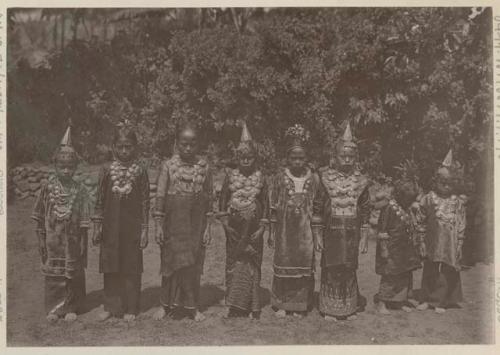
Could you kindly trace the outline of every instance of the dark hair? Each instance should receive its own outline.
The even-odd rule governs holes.
[[[125,127],[121,127],[114,132],[113,140],[113,144],[116,144],[118,140],[119,140],[123,138],[131,141],[134,145],[138,145],[138,141],[136,133],[131,128]]]

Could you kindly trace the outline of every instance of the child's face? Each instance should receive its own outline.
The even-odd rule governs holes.
[[[444,168],[443,168],[437,173],[439,174],[436,181],[436,192],[440,195],[446,197],[452,194],[454,185],[452,177],[448,170]]]
[[[248,170],[252,168],[254,166],[255,162],[255,156],[250,152],[246,151],[239,153],[239,164],[240,168],[244,170]]]
[[[337,156],[337,162],[339,167],[344,171],[348,171],[352,169],[356,161],[356,157],[354,151],[348,150],[342,150]]]
[[[63,181],[69,181],[73,176],[76,170],[77,166],[77,165],[73,159],[59,158],[55,161],[55,165],[56,173],[59,179]]]
[[[289,152],[288,159],[289,168],[296,171],[304,168],[306,163],[306,153],[304,149],[299,147],[296,147]]]
[[[197,151],[196,136],[195,132],[189,129],[186,129],[179,135],[179,139],[177,145],[179,156],[183,159],[188,160],[192,159],[195,155]]]
[[[120,137],[115,143],[113,148],[116,156],[120,161],[124,162],[128,162],[133,159],[136,149],[136,145],[130,140],[123,137]]]
[[[395,191],[395,198],[399,205],[404,208],[409,208],[409,207],[412,203],[416,201],[418,194],[418,187],[413,184],[407,183],[397,187]]]

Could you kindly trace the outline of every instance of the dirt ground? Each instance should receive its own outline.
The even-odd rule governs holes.
[[[159,280],[159,249],[150,237],[150,246],[145,250],[142,301],[142,312],[134,323],[128,324],[118,318],[101,323],[97,319],[102,297],[102,277],[98,272],[98,248],[89,247],[89,267],[87,271],[87,310],[75,323],[67,324],[63,320],[51,326],[45,322],[43,302],[43,280],[39,270],[39,261],[36,237],[29,217],[33,200],[27,199],[8,206],[8,255],[7,340],[9,346],[43,346],[206,345],[354,344],[477,344],[493,342],[493,265],[479,264],[461,274],[465,299],[462,309],[450,310],[445,315],[438,315],[431,311],[406,313],[397,310],[387,317],[375,314],[372,298],[377,291],[379,278],[374,271],[375,242],[371,240],[369,254],[360,256],[359,280],[361,293],[368,298],[368,308],[353,321],[326,322],[319,315],[316,308],[304,319],[287,318],[283,319],[275,318],[269,305],[272,274],[272,251],[266,248],[263,263],[262,297],[265,304],[260,321],[245,319],[223,319],[226,310],[223,305],[225,246],[224,234],[220,233],[207,250],[201,296],[206,320],[199,324],[186,319],[154,321],[151,316],[157,306]],[[414,280],[416,289],[420,282],[421,272],[416,272]]]

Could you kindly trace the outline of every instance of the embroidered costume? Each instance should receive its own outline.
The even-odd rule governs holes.
[[[271,223],[275,223],[275,246],[273,266],[274,275],[272,285],[272,306],[280,310],[299,312],[305,312],[312,306],[314,287],[314,251],[313,228],[322,221],[320,217],[324,194],[318,175],[306,167],[304,176],[294,176],[286,167],[276,175],[272,184],[270,197],[271,205]],[[304,140],[295,139],[289,151],[295,147],[302,148]],[[301,139],[301,126],[293,128],[299,131],[295,135]]]
[[[89,227],[89,203],[86,188],[72,179],[63,185],[57,176],[51,176],[46,184],[42,185],[34,206],[32,217],[38,224],[37,233],[45,240],[46,248],[46,258],[42,261],[41,270],[45,278],[45,305],[47,313],[60,316],[81,311],[85,297],[85,275],[84,271],[87,261],[87,231]],[[68,128],[55,159],[68,159],[76,164],[77,160],[76,154],[71,145],[70,128]]]
[[[325,229],[324,234],[324,248],[321,261],[321,284],[319,296],[319,311],[328,316],[343,317],[351,315],[364,308],[366,301],[359,293],[356,272],[358,265],[358,255],[359,251],[361,227],[368,224],[370,213],[370,201],[367,177],[355,169],[351,172],[346,173],[331,167],[325,167],[320,170],[321,181],[327,192],[328,198],[324,210]],[[354,154],[356,146],[353,141],[349,124],[341,140],[337,145],[337,155],[344,151]]]
[[[268,225],[267,215],[268,203],[267,184],[264,176],[261,171],[256,169],[248,175],[243,174],[237,167],[236,169],[227,169],[222,188],[219,203],[219,210],[228,213],[228,221],[224,226],[226,237],[226,305],[247,312],[259,312],[261,307],[259,296],[263,247],[263,227]],[[250,134],[244,123],[241,141],[238,150],[239,154],[255,154]]]
[[[424,264],[422,280],[422,302],[426,302],[432,306],[442,308],[457,306],[462,300],[462,292],[460,274],[460,255],[463,242],[466,223],[465,209],[466,197],[453,194],[449,196],[440,196],[437,192],[431,191],[421,199],[419,216],[421,224],[420,232],[424,237],[427,254],[427,259]],[[459,178],[461,172],[458,164],[454,162],[450,151],[438,172],[438,179],[445,183],[453,184],[455,180]]]

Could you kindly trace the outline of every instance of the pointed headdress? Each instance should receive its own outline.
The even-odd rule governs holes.
[[[348,122],[346,127],[342,136],[338,141],[336,145],[336,148],[337,154],[344,152],[351,152],[356,153],[357,151],[357,145],[354,140],[351,129],[350,123]]]
[[[253,153],[255,152],[255,148],[253,140],[246,123],[247,122],[243,121],[242,126],[242,130],[241,135],[240,142],[237,148],[237,152],[241,154],[241,153],[245,152],[246,153]]]
[[[462,171],[460,163],[454,159],[452,150],[450,149],[447,154],[437,171],[437,175],[442,178],[449,179],[458,179],[461,177]]]
[[[71,126],[68,127],[64,135],[56,152],[55,156],[55,160],[72,161],[76,164],[78,160],[78,156],[72,145],[71,132]]]

